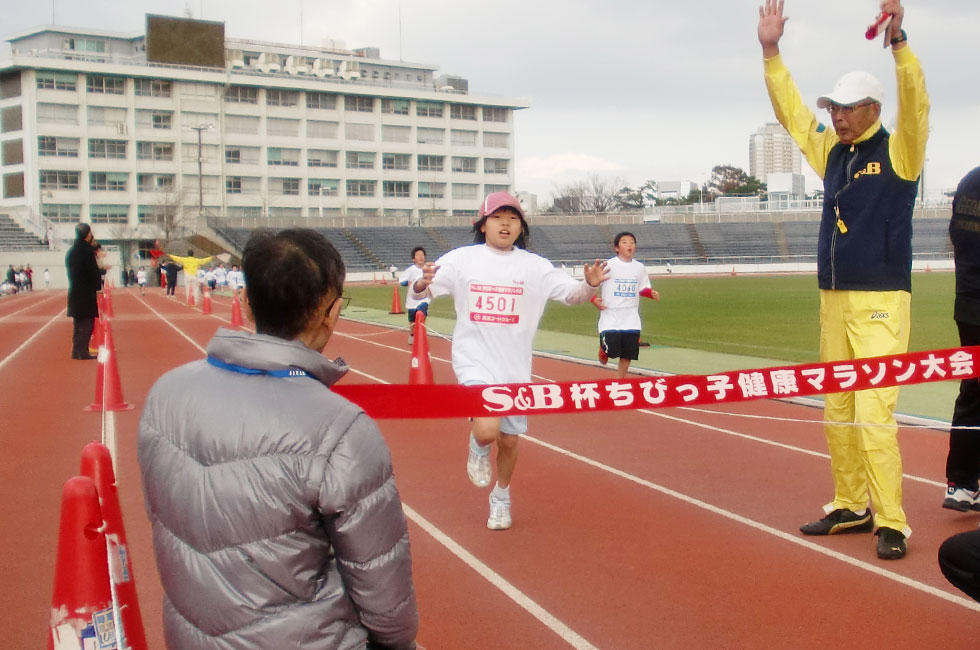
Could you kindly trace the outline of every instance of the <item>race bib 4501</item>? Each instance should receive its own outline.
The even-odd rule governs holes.
[[[517,324],[520,320],[520,314],[523,308],[524,291],[523,287],[501,286],[482,284],[471,284],[469,288],[469,306],[470,320],[476,322],[508,324]]]

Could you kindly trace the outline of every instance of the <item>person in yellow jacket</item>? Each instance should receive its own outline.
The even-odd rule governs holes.
[[[831,93],[819,98],[816,105],[828,111],[834,130],[826,128],[803,103],[778,50],[785,22],[782,0],[766,0],[760,11],[758,35],[763,51],[765,79],[776,117],[797,143],[808,162],[824,182],[824,203],[820,226],[817,256],[820,297],[820,357],[825,363],[908,352],[910,312],[912,212],[925,157],[929,104],[921,66],[909,47],[903,25],[904,10],[899,0],[881,1],[881,11],[892,16],[885,31],[896,65],[898,111],[896,131],[890,134],[880,123],[883,86],[870,74],[858,70],[842,76]],[[877,526],[877,555],[884,560],[905,557],[910,530],[902,504],[902,465],[894,416],[898,387],[827,395],[825,399],[825,434],[829,448],[835,499],[824,508],[826,516],[800,527],[806,535],[829,535],[848,532],[869,532]]]
[[[213,256],[199,258],[193,256],[193,250],[187,250],[187,256],[168,255],[171,259],[183,267],[185,288],[185,297],[189,304],[192,291],[196,301],[199,297],[199,284],[197,280],[197,271],[201,266],[210,262],[214,259]]]

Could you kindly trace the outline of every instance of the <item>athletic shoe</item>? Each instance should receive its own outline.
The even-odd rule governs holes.
[[[897,530],[886,527],[881,527],[874,533],[878,536],[877,547],[877,554],[880,559],[899,559],[905,556],[907,551],[906,539],[904,534]]]
[[[598,353],[598,359],[601,364],[605,365],[608,361],[608,356],[604,348],[600,345]]]
[[[499,499],[491,494],[489,500],[490,508],[490,512],[487,524],[487,528],[493,530],[504,530],[511,528],[511,518],[510,511],[511,503],[509,498],[505,499]]]
[[[820,520],[808,523],[800,527],[800,531],[807,535],[831,535],[845,533],[870,532],[873,528],[873,521],[870,509],[866,509],[863,513],[856,513],[847,509],[836,509]]]
[[[491,468],[489,454],[489,449],[484,449],[482,454],[475,450],[476,443],[471,432],[469,447],[469,452],[467,462],[467,474],[471,482],[478,487],[485,487],[489,485],[491,480]]]
[[[942,505],[943,508],[954,510],[961,512],[966,512],[971,510],[980,511],[980,490],[976,491],[970,491],[953,485],[949,485],[946,491],[946,495]]]
[[[411,346],[413,345],[414,341],[414,335],[412,334],[410,334],[408,338],[408,345]]]

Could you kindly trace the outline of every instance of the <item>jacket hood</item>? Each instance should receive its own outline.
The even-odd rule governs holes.
[[[216,333],[207,346],[207,354],[227,363],[260,370],[276,370],[292,368],[298,368],[307,372],[326,386],[331,386],[342,378],[348,371],[348,366],[338,359],[340,363],[329,360],[320,353],[310,349],[298,341],[289,341],[272,336],[227,329],[222,327]]]

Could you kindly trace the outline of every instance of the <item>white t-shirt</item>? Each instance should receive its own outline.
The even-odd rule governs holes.
[[[533,339],[548,299],[571,305],[589,300],[593,293],[592,287],[555,267],[545,258],[518,248],[503,253],[482,243],[458,248],[445,254],[435,262],[439,267],[428,290],[433,298],[443,295],[452,295],[456,314],[456,324],[453,335],[452,358],[455,373],[460,383],[525,383],[530,381]]]
[[[599,312],[598,331],[621,330],[633,330],[637,331],[641,329],[641,320],[639,314],[639,292],[646,288],[652,288],[645,266],[635,259],[626,262],[616,256],[607,261],[607,269],[610,273],[610,277],[601,284],[600,293],[605,309]]]
[[[413,263],[404,270],[399,277],[399,283],[408,286],[409,290],[406,299],[406,309],[415,309],[421,304],[430,302],[430,298],[427,296],[420,298],[414,297],[411,288],[415,281],[422,277],[422,268]]]
[[[231,270],[227,272],[227,283],[230,288],[236,289],[242,285],[242,272],[239,270]]]
[[[147,278],[145,270],[142,269],[138,271],[136,275],[138,284],[145,285]]]

